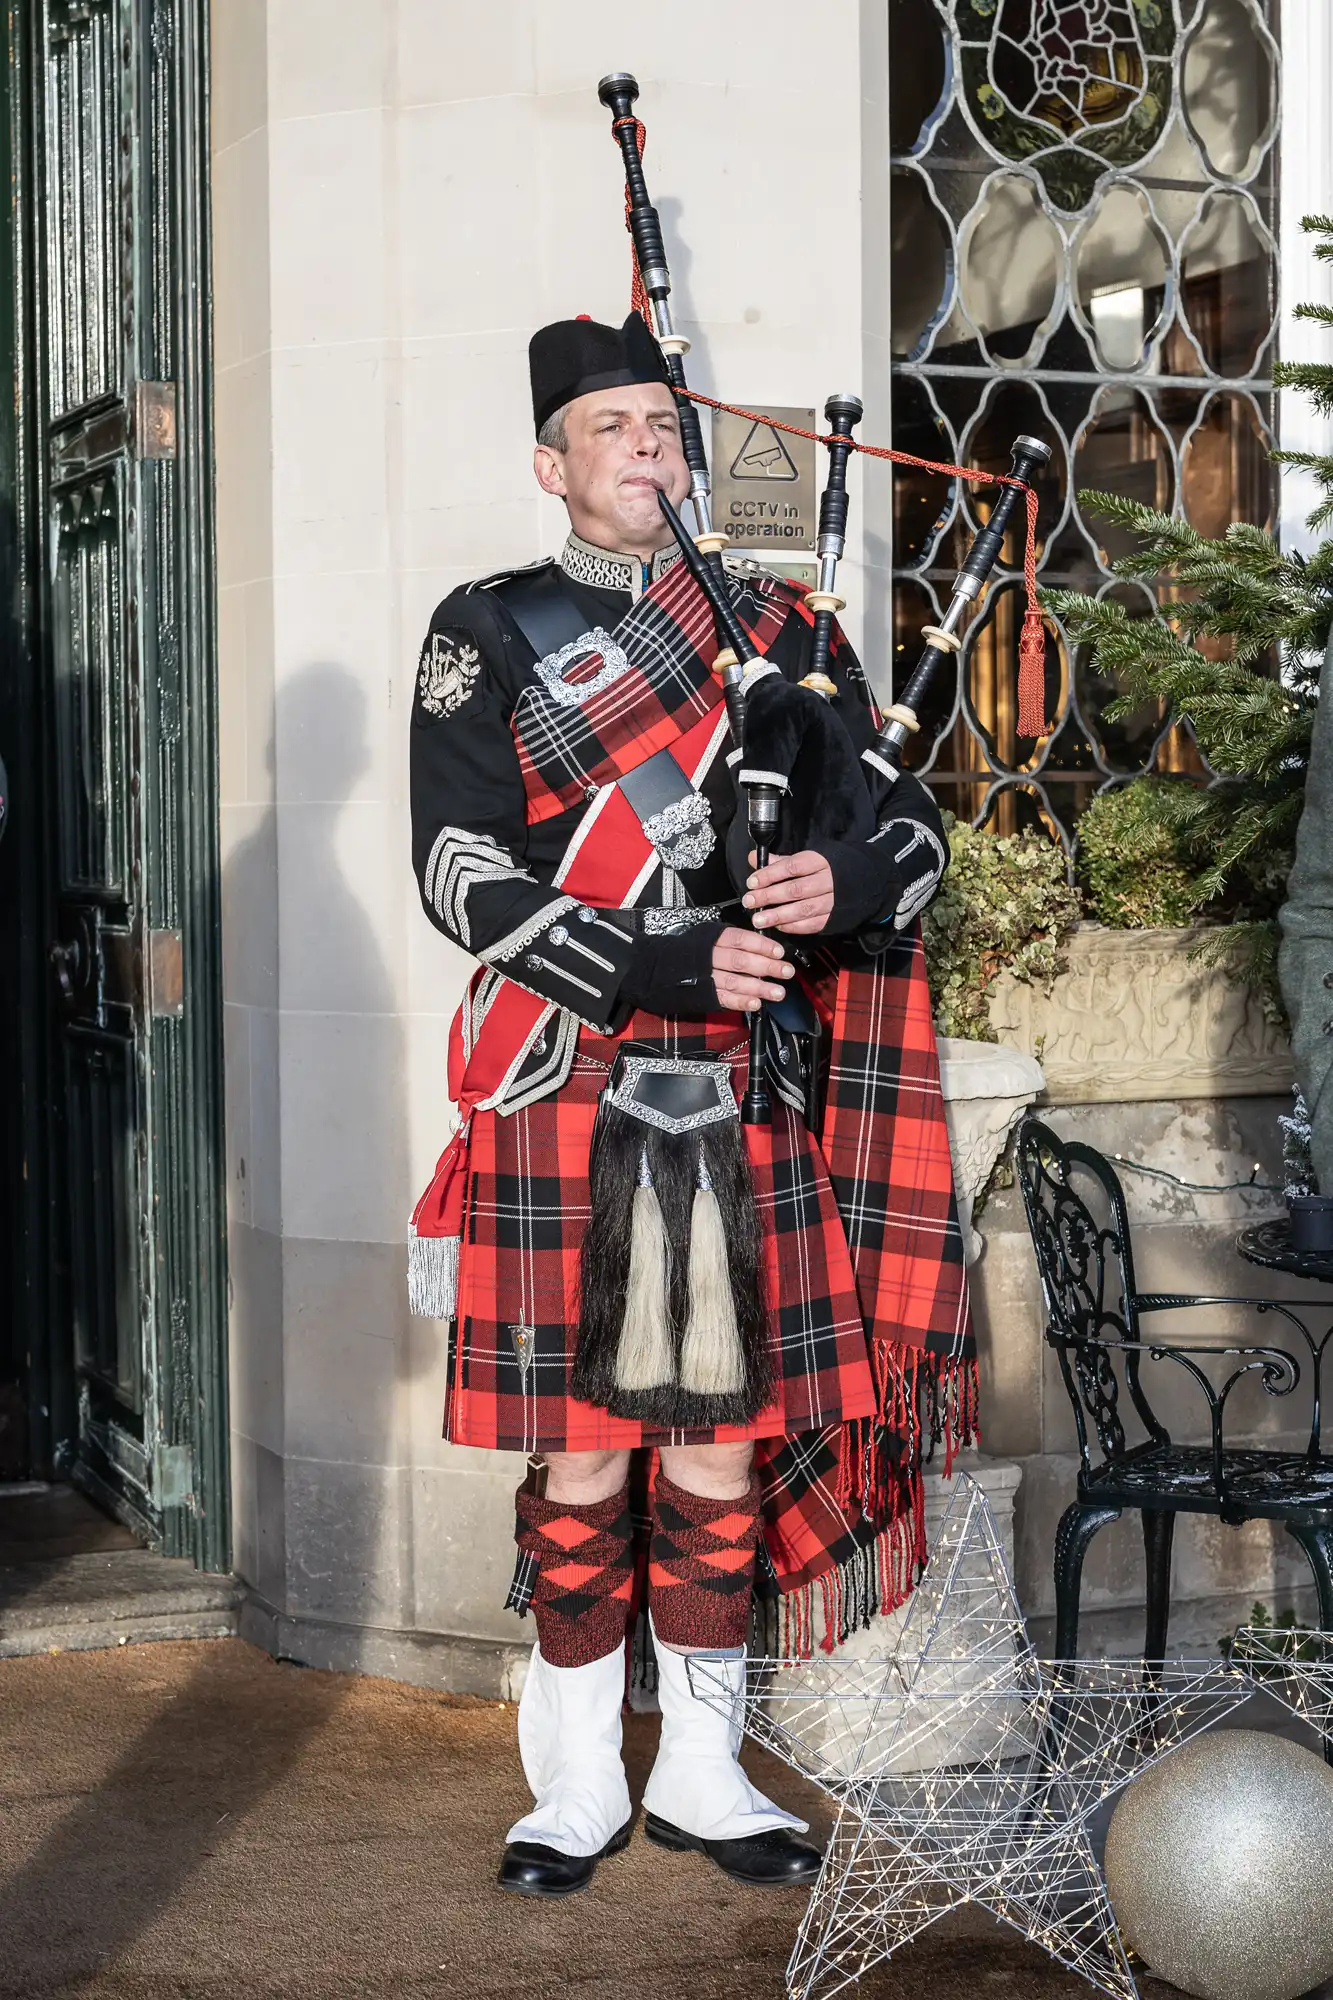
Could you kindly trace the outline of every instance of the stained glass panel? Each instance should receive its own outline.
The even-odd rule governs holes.
[[[1126,545],[1114,529],[1079,507],[1079,489],[1108,488],[1183,514],[1208,535],[1239,519],[1272,523],[1276,480],[1269,458],[1276,320],[1276,0],[889,0],[892,162],[894,442],[907,451],[1007,468],[1012,440],[1022,430],[1046,438],[1055,454],[1040,490],[1041,581],[1122,596],[1108,566]],[[987,600],[973,615],[952,687],[936,688],[913,757],[952,810],[1002,831],[1038,821],[1072,847],[1078,814],[1096,791],[1146,769],[1201,772],[1190,737],[1149,712],[1109,725],[1103,711],[1115,692],[1053,631],[1046,651],[1050,734],[1034,744],[1015,735],[1020,547],[1011,533]],[[904,473],[894,487],[894,671],[911,670],[921,623],[942,613],[961,554],[986,513],[986,498],[923,474]]]

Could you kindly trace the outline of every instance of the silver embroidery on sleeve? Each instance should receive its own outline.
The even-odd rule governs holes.
[[[897,831],[903,838],[893,851],[893,860],[900,865],[917,849],[924,846],[928,849],[931,863],[941,875],[947,864],[947,855],[944,847],[934,831],[917,820],[903,818],[885,821],[871,838],[871,844]]]
[[[914,820],[904,819],[886,820],[871,839],[870,845],[888,836],[903,836],[893,852],[893,860],[900,866],[921,849],[927,850],[918,861],[926,870],[905,887],[893,916],[894,929],[902,930],[909,924],[931,898],[946,868],[947,856],[942,843],[931,829]]]
[[[536,952],[529,952],[524,955],[523,963],[533,971],[545,970],[599,1000],[604,997],[604,989],[594,985],[571,972],[566,968]]]
[[[911,884],[904,890],[893,918],[893,925],[896,930],[903,930],[920,912],[931,899],[939,883],[939,876],[932,871]]]
[[[611,685],[629,669],[630,662],[624,651],[604,628],[597,627],[536,662],[534,671],[553,700],[561,707],[580,706]],[[593,653],[600,654],[603,666],[588,679],[573,684],[564,679],[564,670],[572,663]]]
[[[571,938],[566,945],[568,950],[579,955],[609,974],[614,974],[616,968],[613,962],[597,952],[590,949]]]
[[[485,964],[502,963],[517,955],[551,925],[577,906],[577,899],[566,894],[554,898],[543,905],[506,936],[475,954]]]
[[[468,640],[455,635],[433,632],[428,650],[423,650],[418,677],[418,691],[421,707],[428,715],[441,716],[451,714],[465,702],[479,674],[481,662],[478,647]]]
[[[708,800],[692,790],[642,821],[643,832],[656,850],[665,867],[678,871],[700,867],[717,845]]]
[[[471,891],[479,883],[515,880],[532,882],[533,878],[492,837],[447,825],[441,828],[430,851],[425,873],[425,896],[447,929],[466,948],[471,948],[471,927],[466,904]]]

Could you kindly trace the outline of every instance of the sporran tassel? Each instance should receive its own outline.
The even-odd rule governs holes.
[[[661,1430],[698,1430],[749,1423],[772,1401],[775,1378],[759,1217],[729,1071],[714,1061],[622,1052],[602,1097],[590,1157],[590,1215],[580,1254],[579,1331],[569,1385],[576,1399]]]
[[[669,1309],[670,1257],[661,1210],[644,1154],[631,1209],[629,1273],[625,1311],[616,1354],[615,1381],[618,1389],[629,1392],[659,1389],[674,1380],[675,1360]]]
[[[689,1261],[689,1304],[681,1351],[680,1382],[684,1390],[701,1395],[735,1396],[745,1388],[746,1369],[732,1292],[727,1241],[718,1200],[701,1158],[700,1183],[693,1200]]]

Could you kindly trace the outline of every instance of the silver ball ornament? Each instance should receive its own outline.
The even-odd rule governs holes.
[[[1293,2000],[1333,1974],[1333,1771],[1314,1753],[1285,1739],[1251,1730],[1216,1730],[1185,1744],[1129,1786],[1115,1809],[1106,1840],[1105,1872],[1110,1901],[1123,1937],[1158,1976],[1202,2000]]]

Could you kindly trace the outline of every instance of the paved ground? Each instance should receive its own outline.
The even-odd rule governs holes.
[[[278,1664],[235,1639],[0,1661],[0,2000],[187,2000],[225,1994],[228,2000],[344,2000],[344,1996],[477,1996],[477,2000],[781,2000],[783,1969],[804,1904],[801,1893],[742,1891],[695,1858],[664,1856],[637,1837],[583,1895],[552,1907],[501,1896],[492,1884],[499,1834],[527,1802],[514,1742],[514,1711],[378,1681],[329,1675]],[[862,1984],[860,2000],[1085,2000],[1090,1989],[1020,1943],[975,1921],[927,1938]],[[636,1795],[645,1780],[657,1729],[654,1717],[627,1718],[627,1758]],[[793,1798],[795,1780],[770,1766],[768,1780]],[[1167,2000],[1174,1990],[1147,1980],[1144,2000]]]
[[[0,1487],[0,1659],[153,1640],[212,1638],[236,1634],[239,1593],[232,1579],[198,1573],[190,1563],[150,1554],[119,1524],[105,1517],[71,1486],[36,1484]]]

